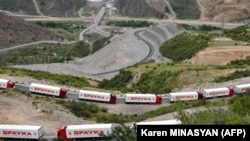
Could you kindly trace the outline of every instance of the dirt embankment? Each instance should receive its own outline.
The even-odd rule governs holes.
[[[222,46],[218,47],[214,47],[206,48],[205,50],[201,51],[195,55],[195,56],[185,62],[189,62],[193,64],[210,65],[224,65],[231,62],[232,61],[238,59],[243,59],[250,55],[250,46]]]
[[[249,17],[250,11],[250,1],[248,0],[197,0],[198,5],[199,4],[201,12],[202,12],[202,19],[205,19],[215,21],[219,21],[219,22],[223,20],[228,21],[233,21],[242,20]]]
[[[59,127],[64,125],[75,124],[85,124],[96,123],[91,121],[86,121],[80,118],[78,118],[73,115],[69,112],[65,110],[60,107],[47,102],[43,102],[28,98],[28,97],[22,95],[18,95],[7,93],[9,94],[0,94],[0,124],[6,124],[35,125],[39,125],[43,126],[45,133],[46,136],[56,136],[56,132]]]

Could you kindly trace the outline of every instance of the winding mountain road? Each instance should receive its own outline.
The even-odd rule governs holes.
[[[136,33],[130,33],[116,41],[119,43],[114,43],[114,45],[108,45],[104,48],[93,55],[88,56],[82,59],[75,60],[75,64],[42,64],[34,66],[26,66],[24,67],[35,69],[47,71],[52,68],[61,68],[52,70],[52,72],[67,72],[68,74],[72,74],[71,69],[75,70],[76,75],[91,76],[105,78],[106,77],[102,75],[117,73],[119,70],[143,61],[151,57],[154,53],[154,48],[152,44],[149,40],[139,36],[141,31],[146,29],[142,29],[140,32],[135,30],[132,32]],[[196,20],[197,21],[182,20],[174,19],[175,14],[167,0],[165,0],[174,18],[169,19],[164,19],[160,20],[156,19],[134,18],[111,16],[113,17],[106,17],[111,20],[146,20],[150,22],[160,23],[165,24],[170,22],[175,23],[182,23],[194,25],[199,25],[208,24],[216,26],[221,26],[221,23],[217,22],[202,21]],[[83,35],[85,32],[90,31],[98,33],[104,36],[110,36],[110,33],[102,30],[99,25],[104,16],[106,7],[104,5],[98,13],[94,19],[92,19],[92,24],[81,32],[79,35],[79,41],[84,40]],[[43,16],[38,16],[34,18],[34,16],[27,15],[23,15],[25,20],[39,20],[72,20],[72,18],[52,17],[44,17],[40,10],[36,0],[33,0],[38,13]],[[54,43],[69,44],[74,42],[45,41],[40,41],[38,42],[34,42],[7,48],[0,50],[0,52],[8,51],[9,50],[23,47],[43,43]],[[225,29],[226,27],[230,28],[235,27],[242,25],[241,23],[225,23]],[[8,11],[0,10],[0,11],[8,15],[15,16],[21,16]],[[86,19],[90,20],[94,17],[76,17],[75,20],[82,20]],[[148,51],[148,55],[144,50],[145,46]],[[137,48],[133,48],[131,52],[132,46],[137,46]],[[120,51],[115,52],[118,48]],[[15,67],[21,67],[20,65]],[[62,69],[60,66],[63,66]],[[138,47],[141,46],[142,48]],[[104,52],[101,54],[99,53]]]

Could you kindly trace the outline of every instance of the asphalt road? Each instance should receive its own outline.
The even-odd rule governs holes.
[[[22,91],[29,92],[29,88],[30,84],[21,82],[15,82],[15,89],[21,90]],[[67,95],[67,99],[74,100],[78,101],[79,100],[78,95],[79,95],[79,91],[68,90]],[[116,104],[125,104],[125,96],[123,95],[117,95],[117,100]],[[163,101],[164,103],[168,103],[167,96],[163,95]]]

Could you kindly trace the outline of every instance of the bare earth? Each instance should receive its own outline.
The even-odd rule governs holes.
[[[33,104],[34,100],[31,100],[24,96],[20,95],[6,95],[1,94],[0,97],[0,124],[19,124],[24,125],[22,124],[33,125],[42,125],[44,129],[46,137],[47,136],[55,136],[58,128],[63,125],[74,124],[87,124],[94,123],[96,122],[86,121],[84,120],[76,117],[68,112],[56,106],[49,104],[44,103],[42,104],[37,104],[37,107]]]
[[[187,62],[191,62],[193,64],[199,64],[210,65],[208,64],[224,65],[230,62],[231,61],[238,59],[243,59],[250,55],[250,46],[223,46],[219,47],[214,47],[206,48],[205,50],[201,51],[194,56],[194,57],[189,60],[187,60]]]

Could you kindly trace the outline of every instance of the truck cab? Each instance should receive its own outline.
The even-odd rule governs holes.
[[[111,94],[110,101],[111,104],[116,104],[117,97],[116,94]]]
[[[7,86],[7,88],[14,88],[15,86],[15,82],[11,81],[8,81]]]
[[[58,129],[57,133],[57,137],[61,139],[63,139],[63,141],[73,141],[73,139],[67,139],[66,130],[67,126],[62,126]]]
[[[62,89],[61,87],[60,92],[59,98],[63,98],[63,99],[67,97],[67,91],[69,91],[63,88]]]

